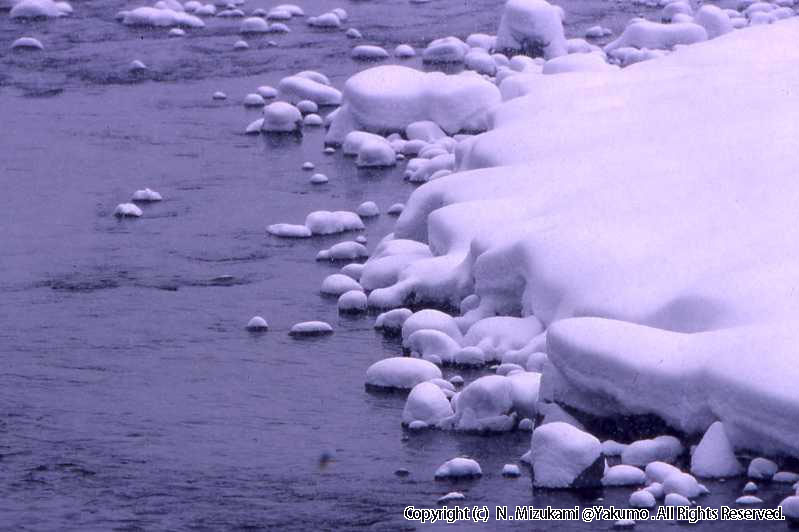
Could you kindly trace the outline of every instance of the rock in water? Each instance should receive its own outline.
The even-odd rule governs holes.
[[[750,478],[758,480],[770,480],[775,475],[778,470],[778,467],[776,463],[768,459],[761,457],[757,457],[752,460],[748,466],[747,475]]]
[[[691,457],[691,473],[700,477],[713,478],[722,478],[738,476],[743,472],[743,468],[735,456],[734,451],[721,422],[714,422],[707,430]]]
[[[566,423],[554,422],[539,427],[533,431],[531,441],[532,461],[534,480],[534,486],[546,488],[589,488],[601,486],[605,463],[601,453],[601,444],[597,438]]]
[[[309,321],[298,323],[292,326],[289,334],[293,336],[313,336],[333,333],[333,328],[328,323],[321,321]]]
[[[443,420],[453,415],[453,411],[449,401],[440,387],[431,382],[421,382],[413,387],[407,399],[402,415],[402,424],[407,425],[415,421],[422,421],[428,425],[434,426]]]
[[[377,388],[394,389],[411,389],[419,383],[429,380],[442,377],[441,370],[433,364],[422,359],[405,357],[393,357],[378,361],[370,366],[366,373],[366,384]]]
[[[123,203],[116,206],[114,212],[114,216],[119,218],[128,217],[133,217],[137,218],[142,216],[143,212],[139,207],[132,203]]]
[[[43,50],[44,48],[41,42],[37,39],[30,37],[24,37],[17,39],[12,43],[11,48],[13,50],[22,49],[31,50]]]
[[[255,316],[250,319],[246,327],[250,331],[264,331],[268,329],[268,325],[266,321],[263,317],[259,316]]]
[[[521,476],[521,472],[519,467],[515,464],[504,464],[502,471],[502,477],[515,478]]]
[[[132,201],[137,202],[155,202],[162,201],[162,195],[156,191],[147,188],[139,190],[135,191],[132,197]]]
[[[441,465],[435,473],[435,480],[454,479],[462,479],[477,478],[483,475],[479,464],[473,459],[459,457],[450,460]]]

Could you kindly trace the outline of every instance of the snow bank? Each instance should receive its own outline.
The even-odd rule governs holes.
[[[593,436],[566,423],[556,422],[540,426],[533,431],[531,441],[533,476],[533,486],[547,488],[575,488],[598,487],[605,467],[604,459],[601,454],[600,442]]]
[[[799,421],[799,369],[793,362],[799,304],[789,288],[799,271],[799,240],[793,229],[799,189],[794,178],[799,159],[794,144],[799,116],[790,95],[799,83],[799,51],[792,45],[799,21],[790,19],[725,34],[617,72],[576,73],[536,85],[537,91],[505,102],[491,113],[492,131],[459,142],[456,152],[459,172],[423,185],[412,194],[394,229],[394,237],[428,243],[435,256],[414,261],[399,273],[397,283],[372,292],[395,304],[409,298],[455,304],[468,294],[477,293],[483,315],[535,315],[548,327],[546,353],[562,377],[557,400],[597,415],[654,414],[679,430],[701,434],[715,421],[722,421],[732,446],[764,452],[799,454],[796,432]]]
[[[366,385],[381,388],[410,389],[422,382],[442,377],[442,373],[438,367],[431,363],[421,359],[404,357],[394,357],[381,360],[371,365],[366,372]]]
[[[544,0],[508,0],[504,8],[496,39],[496,49],[507,53],[523,53],[534,56],[541,55],[548,59],[566,54],[566,43],[562,21],[562,12],[559,7],[550,4]]]
[[[449,134],[464,130],[485,130],[488,109],[500,102],[500,95],[496,86],[474,73],[466,72],[456,75],[448,75],[438,72],[427,73],[397,65],[384,65],[362,71],[349,78],[344,87],[344,104],[334,118],[326,139],[328,143],[340,144],[349,131],[360,130],[378,133],[401,132],[411,123],[428,120],[433,121]]]

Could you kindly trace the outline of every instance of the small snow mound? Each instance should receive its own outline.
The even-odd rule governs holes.
[[[751,505],[762,504],[763,500],[756,496],[750,495],[743,495],[745,496],[738,497],[735,501],[736,504],[741,505]]]
[[[277,224],[268,225],[267,232],[275,236],[287,238],[306,238],[311,236],[312,234],[310,229],[304,225],[281,223]]]
[[[380,212],[379,208],[375,202],[371,201],[366,201],[357,206],[356,213],[363,218],[366,217],[374,217],[379,216]]]
[[[359,39],[363,38],[363,36],[361,32],[355,28],[349,28],[345,33],[345,37],[352,39]]]
[[[418,330],[427,329],[437,330],[442,332],[460,344],[464,340],[457,323],[453,317],[443,312],[433,309],[423,309],[412,314],[404,323],[402,329],[402,335],[405,347],[405,343],[412,334]]]
[[[482,476],[482,471],[479,464],[473,459],[458,457],[450,460],[441,465],[435,472],[435,480],[441,480],[450,479],[454,480],[476,478]]]
[[[612,30],[598,25],[596,25],[587,29],[585,35],[586,38],[597,39],[612,35]]]
[[[129,66],[129,70],[132,72],[141,72],[149,69],[148,68],[141,60],[132,60]]]
[[[250,331],[264,331],[268,329],[268,325],[266,321],[263,317],[259,316],[255,316],[250,319],[245,328]]]
[[[416,53],[413,48],[409,45],[405,44],[400,44],[394,49],[394,53],[395,57],[402,59],[414,57]]]
[[[128,217],[133,217],[137,218],[142,216],[143,212],[139,207],[132,203],[120,203],[115,209],[113,215],[119,218]]]
[[[620,443],[614,440],[610,439],[602,442],[602,451],[603,455],[608,456],[621,456],[624,450],[627,446],[627,444]]]
[[[746,483],[746,484],[742,490],[744,494],[750,494],[755,493],[758,491],[758,487],[756,483],[750,481]]]
[[[521,476],[521,471],[517,464],[505,464],[502,469],[502,477],[515,478]]]
[[[156,191],[152,190],[148,188],[144,188],[146,189],[137,190],[133,193],[132,198],[132,202],[155,202],[162,201],[162,195]]]
[[[321,116],[317,114],[312,113],[306,115],[303,120],[303,124],[306,126],[315,127],[319,127],[323,126],[324,122]]]
[[[390,56],[387,51],[381,47],[372,45],[360,45],[353,48],[350,55],[352,59],[363,61],[377,61],[386,59]]]
[[[579,488],[600,486],[605,463],[601,453],[601,444],[597,438],[566,423],[556,422],[540,426],[533,431],[531,441],[532,461],[534,481],[534,486],[548,488]]]
[[[460,492],[449,492],[437,500],[438,504],[445,503],[455,501],[461,501],[466,499],[465,495]]]
[[[374,326],[376,328],[382,329],[384,333],[388,333],[399,334],[405,321],[412,315],[412,310],[405,308],[397,308],[382,313],[377,316]]]
[[[433,379],[442,377],[441,370],[435,365],[422,359],[405,357],[392,357],[375,362],[366,371],[366,384],[378,388],[405,389],[410,390],[419,383]]]
[[[395,216],[399,216],[401,214],[405,207],[403,203],[395,203],[388,208],[387,213],[387,214]]]
[[[470,48],[466,43],[456,37],[451,36],[434,40],[424,50],[422,56],[425,63],[458,63],[463,62],[466,54]]]
[[[328,334],[333,332],[333,329],[331,325],[322,321],[308,321],[302,322],[296,324],[291,327],[289,334],[295,336],[311,336]]]
[[[325,79],[313,76],[300,75],[304,73],[298,74],[281,79],[278,85],[278,93],[279,97],[290,102],[298,102],[304,100],[310,100],[321,106],[328,105],[339,105],[342,100],[342,93],[328,84],[330,83],[324,83]]]
[[[664,503],[665,506],[691,506],[691,503],[689,499],[682,495],[677,493],[670,493],[665,496]]]
[[[799,521],[799,496],[789,496],[782,501],[780,505],[786,518],[790,521],[795,522]]]
[[[684,450],[680,442],[672,436],[660,436],[653,439],[639,440],[632,443],[624,450],[621,456],[621,463],[638,466],[645,466],[653,461],[673,462],[681,455]]]
[[[548,59],[566,54],[566,41],[562,21],[562,13],[559,7],[548,3],[544,0],[508,0],[504,8],[496,39],[496,49],[505,52],[521,52],[531,56],[537,56],[542,55]]]
[[[771,480],[776,483],[788,483],[793,484],[799,481],[799,474],[793,472],[785,471],[779,471],[775,473]]]
[[[671,474],[662,482],[664,493],[668,494],[676,493],[688,498],[694,498],[704,493],[704,489],[692,475],[680,472]]]
[[[215,100],[224,100],[228,97],[227,96],[224,92],[220,91],[217,91],[212,94],[212,99]]]
[[[15,2],[9,14],[10,18],[15,19],[55,18],[67,15],[72,12],[71,6],[65,2],[55,2],[51,0],[22,0]]]
[[[328,178],[325,174],[319,173],[315,173],[309,178],[309,182],[312,184],[321,184],[328,183],[329,179]]]
[[[243,100],[243,105],[246,107],[263,107],[266,103],[264,99],[260,94],[255,93],[247,94]]]
[[[37,39],[30,37],[23,37],[15,40],[12,44],[10,48],[13,50],[44,50],[43,44]]]
[[[183,11],[176,11],[168,8],[160,9],[152,7],[140,7],[127,12],[122,19],[122,24],[130,26],[147,26],[158,27],[181,26],[197,28],[201,28],[205,27],[205,23],[197,17]]]

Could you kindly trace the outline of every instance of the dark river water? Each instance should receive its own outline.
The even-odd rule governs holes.
[[[434,432],[404,436],[400,423],[403,396],[368,394],[363,387],[365,369],[374,361],[400,353],[400,345],[373,332],[373,316],[339,318],[334,301],[319,296],[319,282],[337,267],[313,261],[317,251],[344,237],[286,241],[265,234],[268,223],[299,222],[316,209],[354,209],[361,201],[374,200],[383,208],[406,198],[413,188],[401,179],[401,170],[360,171],[346,158],[322,153],[322,131],[309,131],[302,140],[243,136],[243,127],[259,114],[240,105],[244,94],[303,69],[321,70],[338,85],[362,66],[348,59],[352,42],[341,32],[310,31],[302,20],[292,21],[290,35],[249,38],[250,51],[232,51],[240,20],[212,18],[185,38],[168,39],[165,30],[129,29],[114,21],[115,12],[131,5],[116,1],[76,0],[74,17],[29,23],[13,21],[0,12],[0,286],[0,528],[7,530],[249,530],[408,529],[401,512],[405,506],[430,507],[453,486],[432,481],[436,466],[457,455],[469,454],[482,463],[484,478],[457,486],[469,505],[572,505],[595,500],[568,493],[533,493],[528,473],[513,481],[501,477],[502,464],[516,461],[529,447],[529,432],[490,438]],[[438,0],[417,6],[404,0],[340,1],[316,0],[300,3],[310,16],[341,5],[368,42],[392,48],[403,41],[419,47],[435,37],[496,31],[500,0]],[[617,30],[638,10],[613,1],[564,1],[571,36],[598,22]],[[145,208],[142,219],[118,221],[111,215],[115,206],[143,186],[162,192],[166,201]],[[292,323],[314,318],[331,322],[335,335],[299,341],[286,335]],[[39,53],[11,53],[9,43],[24,34],[41,38],[47,50]],[[744,481],[712,485],[711,503],[730,503]],[[370,246],[391,229],[393,219],[384,215],[366,225]],[[329,185],[311,187],[300,165],[309,160],[330,177]],[[256,313],[266,317],[272,329],[267,334],[249,335],[243,325]],[[606,490],[603,503],[625,506],[630,489]],[[141,78],[127,72],[132,59],[142,59],[152,70]],[[612,524],[563,523],[565,529],[608,529]],[[552,523],[527,524],[518,528],[548,530]],[[766,491],[764,497],[773,506],[782,495]],[[216,90],[228,93],[228,101],[211,101]],[[325,468],[319,466],[323,452],[334,458]],[[393,475],[399,467],[411,471],[405,479]],[[272,5],[251,1],[245,9]]]

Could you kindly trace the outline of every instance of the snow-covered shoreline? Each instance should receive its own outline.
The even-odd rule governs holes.
[[[516,97],[491,110],[489,132],[463,140],[456,148],[456,173],[425,184],[412,194],[389,240],[412,239],[428,244],[434,256],[411,259],[397,268],[395,280],[371,291],[370,304],[392,307],[407,302],[457,304],[474,293],[480,302],[457,320],[463,332],[480,319],[496,315],[535,315],[550,328],[545,348],[551,364],[544,367],[541,387],[552,390],[549,399],[597,414],[655,413],[678,430],[700,434],[715,420],[723,421],[736,448],[778,454],[798,455],[799,394],[794,384],[799,374],[792,362],[797,312],[791,281],[797,273],[797,241],[792,219],[798,191],[793,176],[799,165],[793,142],[799,132],[799,113],[791,94],[799,79],[794,67],[799,55],[789,43],[799,29],[796,19],[737,31],[619,71],[516,76]],[[365,276],[379,263],[374,258],[365,264]]]

